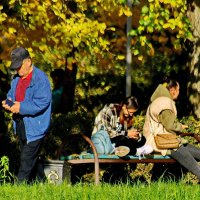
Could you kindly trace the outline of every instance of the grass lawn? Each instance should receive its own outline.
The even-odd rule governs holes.
[[[176,183],[171,181],[167,182],[162,181],[158,181],[150,184],[144,184],[139,182],[135,184],[114,184],[116,185],[102,183],[101,185],[97,186],[90,184],[83,184],[69,185],[65,182],[58,186],[50,184],[45,184],[23,185],[11,185],[9,184],[1,185],[0,200],[36,200],[130,200],[193,200],[200,200],[200,185],[193,185],[187,184],[180,182]]]

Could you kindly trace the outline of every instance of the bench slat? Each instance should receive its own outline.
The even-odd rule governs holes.
[[[127,156],[126,158],[122,159],[115,155],[98,155],[99,164],[100,163],[172,163],[176,162],[176,161],[168,156],[156,155],[148,155],[144,157],[140,158],[137,156]],[[81,154],[79,155],[62,156],[61,159],[62,160],[66,160],[68,163],[73,164],[81,164],[90,163],[94,163],[94,158],[95,158],[94,154]]]
[[[118,163],[174,163],[177,162],[173,159],[132,159],[128,160],[118,159],[99,159],[99,163],[111,164]],[[73,159],[72,160],[68,160],[66,161],[70,164],[81,164],[94,163],[94,159]]]

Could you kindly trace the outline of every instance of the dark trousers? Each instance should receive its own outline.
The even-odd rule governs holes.
[[[24,123],[22,119],[21,119],[17,121],[17,125],[16,129],[19,140],[19,144],[21,153],[20,158],[20,165],[17,177],[18,178],[18,182],[27,182],[27,183],[31,182],[35,180],[39,180],[40,181],[45,179],[45,177],[43,165],[43,161],[39,155],[41,147],[43,142],[43,138],[32,142],[27,143],[25,128]]]
[[[183,166],[189,171],[191,172],[198,177],[199,181],[200,179],[200,166],[196,160],[200,161],[200,148],[198,148],[192,145],[188,144],[187,145],[183,145],[178,149],[176,151],[172,151],[171,153],[171,157],[173,157],[175,159]]]
[[[125,146],[129,147],[130,151],[129,155],[130,154],[131,155],[135,155],[136,153],[136,148],[138,148],[144,145],[146,141],[146,139],[143,135],[140,140],[136,140],[131,138],[129,138],[123,135],[119,135],[121,136],[117,136],[113,138],[111,138],[111,141],[113,144],[114,142],[116,147],[121,146]]]

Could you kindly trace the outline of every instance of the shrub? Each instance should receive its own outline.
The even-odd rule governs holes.
[[[12,175],[12,174],[9,170],[9,158],[7,156],[3,156],[2,158],[1,156],[0,163],[0,182],[5,184],[6,182],[10,182],[14,179],[14,175]]]
[[[81,112],[70,112],[72,113],[65,114],[61,114],[53,115],[52,118],[51,125],[49,133],[46,138],[45,141],[43,152],[45,156],[51,158],[55,159],[56,158],[57,160],[62,152],[66,155],[77,153],[79,153],[84,150],[88,148],[88,145],[81,139],[79,134],[82,133],[90,137],[91,133],[92,123],[92,118],[88,117],[87,113]]]

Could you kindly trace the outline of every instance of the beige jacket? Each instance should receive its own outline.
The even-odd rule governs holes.
[[[170,110],[174,113],[175,117],[177,114],[176,105],[175,107],[175,102],[170,98],[169,93],[166,88],[164,88],[161,84],[158,88],[158,94],[160,94],[160,90],[161,90],[163,94],[163,90],[164,90],[164,94],[160,95],[157,95],[153,94],[152,97],[154,97],[152,102],[149,106],[147,110],[144,127],[143,128],[143,133],[146,138],[146,144],[151,145],[154,149],[155,152],[159,152],[163,155],[166,155],[167,151],[167,149],[165,150],[161,149],[163,150],[157,148],[154,139],[154,135],[159,134],[165,133],[169,133],[159,121],[159,115],[162,111],[166,110]]]

